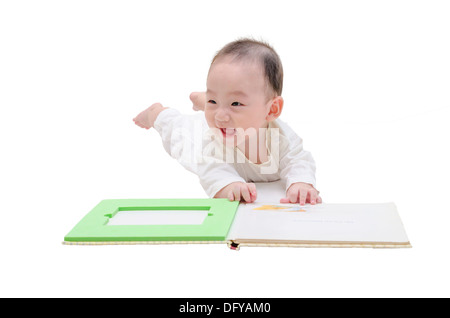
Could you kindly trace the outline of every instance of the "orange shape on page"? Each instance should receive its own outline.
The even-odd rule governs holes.
[[[262,205],[262,206],[252,209],[255,210],[274,210],[287,209],[287,207],[280,206],[274,205]]]
[[[281,211],[284,212],[306,212],[306,210],[299,208],[298,210],[294,209],[296,208],[283,206],[273,205],[262,205],[262,206],[252,209],[255,210],[288,210],[286,211]]]

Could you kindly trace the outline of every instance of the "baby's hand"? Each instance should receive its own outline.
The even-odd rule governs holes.
[[[137,115],[133,120],[135,124],[142,128],[148,129],[152,128],[156,119],[161,111],[167,108],[168,107],[163,107],[163,105],[159,103],[155,103]]]
[[[305,203],[309,203],[313,205],[317,203],[322,203],[322,200],[320,196],[318,196],[319,192],[310,184],[300,182],[296,183],[293,183],[288,189],[286,193],[286,198],[282,198],[279,203],[300,203],[300,205],[304,205]]]
[[[242,201],[248,203],[254,202],[256,199],[256,186],[252,183],[237,182],[233,182],[223,188],[215,194],[214,198],[226,198],[232,201]]]

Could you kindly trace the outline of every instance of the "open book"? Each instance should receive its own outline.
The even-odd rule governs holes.
[[[231,202],[225,199],[133,199],[103,200],[78,223],[64,238],[64,244],[139,244],[184,243],[226,243],[231,249],[238,249],[242,246],[344,247],[411,247],[396,207],[394,203],[360,204],[333,204],[325,203],[314,205],[285,204],[277,203],[284,193],[278,183],[257,184],[258,198],[254,203],[245,203]]]
[[[409,241],[394,203],[372,204],[324,204],[300,206],[295,204],[253,203],[251,204],[241,204],[237,212],[229,233],[227,239],[237,245],[273,245],[322,247],[410,247]]]

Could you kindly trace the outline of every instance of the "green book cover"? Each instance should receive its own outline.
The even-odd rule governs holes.
[[[89,242],[136,241],[225,241],[236,212],[239,202],[232,202],[226,199],[117,199],[113,200],[103,200],[86,215],[64,238],[64,242]],[[121,213],[135,212],[153,212],[164,211],[168,217],[156,224],[124,224],[116,225],[112,220]],[[184,222],[184,224],[177,224],[171,221],[178,219],[171,217],[170,213],[177,213],[178,218],[184,213],[190,213],[190,211],[200,212],[199,222]]]

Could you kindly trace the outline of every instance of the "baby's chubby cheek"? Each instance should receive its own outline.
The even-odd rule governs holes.
[[[215,125],[214,116],[210,111],[206,110],[205,111],[205,118],[209,127],[211,128],[215,128]]]

